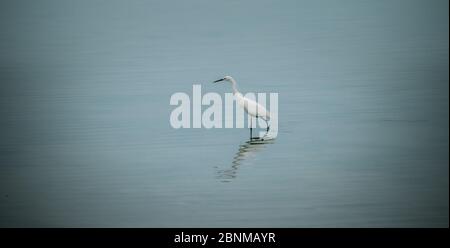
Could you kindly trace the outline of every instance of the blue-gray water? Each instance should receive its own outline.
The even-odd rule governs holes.
[[[449,223],[449,152],[449,50],[448,1],[345,1],[47,1],[0,1],[0,227],[412,227],[448,227]],[[169,123],[169,116],[174,107],[169,105],[170,96],[176,92],[192,92],[192,84],[201,83],[203,92],[230,92],[230,85],[214,85],[209,82],[230,74],[238,81],[241,92],[279,92],[279,131],[277,140],[263,145],[247,145],[248,129],[172,129]]]

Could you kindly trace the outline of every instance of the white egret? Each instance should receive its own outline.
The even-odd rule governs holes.
[[[252,117],[259,118],[263,119],[266,123],[267,127],[266,132],[266,136],[269,131],[270,127],[268,123],[270,119],[270,112],[264,107],[260,104],[253,100],[245,97],[237,90],[237,84],[235,80],[230,76],[225,76],[224,78],[214,81],[214,83],[225,81],[230,82],[232,87],[233,93],[239,106],[243,108],[245,112],[251,116],[250,121],[250,140],[255,139],[260,139],[257,137],[252,137]]]

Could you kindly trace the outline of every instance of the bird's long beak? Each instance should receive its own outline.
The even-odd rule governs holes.
[[[224,78],[217,80],[212,83],[215,83],[225,80]]]

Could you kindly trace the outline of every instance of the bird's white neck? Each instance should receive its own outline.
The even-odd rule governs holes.
[[[237,85],[236,81],[232,78],[230,79],[232,86],[233,93],[235,96],[235,94],[240,92],[237,90],[237,86],[235,85]]]

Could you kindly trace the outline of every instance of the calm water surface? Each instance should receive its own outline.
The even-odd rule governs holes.
[[[448,1],[270,1],[242,2],[181,1],[177,2],[129,1],[1,1],[0,11],[0,227],[357,227],[448,227],[449,100]],[[241,92],[279,92],[279,132],[276,140],[262,144],[247,144],[248,129],[171,129],[169,117],[174,107],[169,105],[170,96],[176,92],[192,93],[192,84],[202,84],[203,92],[231,92],[229,85],[214,85],[209,82],[229,74],[236,78]]]

